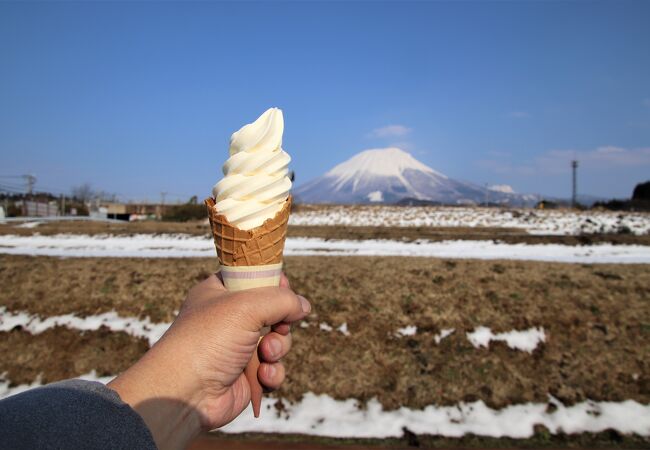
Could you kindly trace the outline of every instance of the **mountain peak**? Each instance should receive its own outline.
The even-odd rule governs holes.
[[[503,192],[493,192],[487,195],[487,189],[470,183],[455,180],[443,175],[414,158],[411,154],[399,148],[391,147],[365,150],[333,168],[323,175],[293,190],[294,197],[302,202],[317,203],[395,203],[403,199],[420,200],[450,204],[459,204],[484,202],[487,197],[493,202],[498,201],[508,202],[517,198],[515,194]]]
[[[495,185],[491,185],[486,188],[491,191],[504,193],[509,194],[515,194],[515,192],[513,188],[509,185],[505,184],[499,184]]]
[[[412,155],[397,147],[387,147],[389,148],[368,149],[357,154],[348,160],[336,166],[325,174],[328,176],[333,176],[338,178],[342,182],[361,175],[386,176],[393,176],[401,179],[404,171],[408,169],[430,173],[446,178],[447,177],[443,175],[415,159]]]

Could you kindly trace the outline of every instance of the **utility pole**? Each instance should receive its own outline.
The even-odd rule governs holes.
[[[29,174],[27,175],[23,175],[22,177],[26,180],[28,193],[31,195],[33,192],[33,188],[35,184],[37,178],[33,175]]]
[[[21,176],[26,180],[28,194],[30,200],[33,200],[33,189],[36,181],[36,177],[33,175],[29,174]],[[23,203],[23,215],[28,215],[29,211],[28,207],[27,206],[27,197],[25,197]]]
[[[571,204],[574,209],[577,205],[577,174],[578,162],[577,160],[573,160],[571,161],[572,173],[572,200]]]
[[[60,200],[61,206],[61,216],[65,216],[65,194],[61,194],[61,202]]]
[[[489,205],[489,184],[487,183],[485,183],[485,206],[488,207]]]
[[[163,217],[165,213],[165,203],[167,192],[162,192],[160,193],[161,197],[161,205],[159,209],[158,215],[158,219],[161,220]]]

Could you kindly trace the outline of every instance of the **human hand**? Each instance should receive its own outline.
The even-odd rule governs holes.
[[[250,401],[250,387],[243,372],[257,347],[261,363],[257,373],[259,382],[270,390],[280,387],[286,373],[280,360],[291,348],[290,323],[305,317],[311,309],[309,302],[291,291],[287,279],[283,275],[280,288],[260,288],[237,292],[227,292],[218,276],[213,275],[191,289],[174,323],[161,339],[133,366],[108,385],[142,416],[150,429],[159,448],[181,448],[201,429],[214,429],[229,423],[243,411]],[[260,340],[261,329],[269,325],[272,331]]]

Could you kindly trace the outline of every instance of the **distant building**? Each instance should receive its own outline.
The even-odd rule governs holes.
[[[558,203],[552,201],[546,200],[541,200],[536,204],[535,208],[538,209],[556,209],[559,207]]]
[[[56,216],[60,215],[57,201],[40,201],[20,200],[15,202],[15,206],[22,209],[24,216],[33,217],[37,217]]]
[[[107,202],[90,208],[90,217],[124,220],[161,219],[164,206],[159,204],[131,204],[112,202]]]

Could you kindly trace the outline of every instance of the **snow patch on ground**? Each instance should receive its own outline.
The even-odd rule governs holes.
[[[96,330],[104,326],[115,332],[124,332],[132,336],[147,339],[151,346],[158,341],[171,325],[171,323],[152,323],[147,317],[143,320],[132,317],[121,317],[114,311],[92,316],[80,317],[70,314],[54,316],[43,318],[23,312],[15,312],[7,311],[6,307],[0,307],[0,332],[7,332],[19,326],[31,334],[39,334],[49,329],[60,326],[75,330],[83,331]],[[343,323],[335,330],[346,336],[350,336],[347,323]],[[330,332],[336,329],[326,322],[320,322],[319,327],[321,331]],[[310,324],[306,321],[301,321],[299,325],[302,328],[309,328]]]
[[[15,328],[20,327],[32,334],[39,334],[49,329],[60,326],[75,330],[83,331],[96,330],[104,326],[115,332],[124,332],[135,337],[147,339],[151,346],[158,341],[171,325],[171,323],[153,323],[147,318],[142,320],[134,317],[121,317],[115,311],[83,317],[79,317],[73,314],[60,315],[43,318],[23,312],[15,312],[7,311],[6,307],[0,307],[0,332],[8,332]],[[482,326],[465,334],[475,348],[489,347],[489,341],[503,341],[511,348],[531,353],[540,342],[545,342],[546,338],[543,328],[533,328],[522,331],[515,330],[503,333],[494,334],[489,328]],[[409,325],[396,330],[395,336],[400,337],[414,336],[417,332],[417,326]],[[440,330],[442,331],[433,338],[437,344],[455,332],[454,328]],[[345,336],[351,336],[346,321],[335,329]],[[328,332],[335,330],[334,326],[326,322],[320,322],[318,326],[321,331]],[[308,329],[311,325],[306,321],[301,321],[299,327]]]
[[[417,326],[412,325],[408,325],[408,326],[401,328],[400,328],[396,331],[396,335],[399,337],[414,336],[417,332]]]
[[[471,259],[496,259],[527,260],[574,263],[650,263],[650,246],[601,244],[589,246],[571,246],[556,244],[507,244],[491,241],[446,241],[436,242],[424,241],[406,242],[387,240],[365,240],[361,241],[345,240],[326,240],[315,238],[288,238],[285,245],[285,255],[314,255],[347,256],[351,255],[366,256],[404,256]]]
[[[611,429],[627,434],[650,435],[650,407],[630,400],[622,402],[598,402],[588,401],[567,407],[553,397],[549,398],[549,404],[533,403],[513,405],[497,410],[489,408],[481,401],[446,407],[429,406],[419,411],[404,407],[393,411],[384,411],[380,403],[374,399],[367,403],[367,409],[360,410],[356,399],[335,400],[328,396],[307,393],[300,402],[288,406],[285,413],[277,415],[274,407],[277,400],[268,398],[263,399],[263,411],[259,419],[255,419],[249,409],[220,431],[228,433],[256,432],[293,433],[335,437],[384,438],[402,436],[406,427],[413,433],[457,437],[469,434],[494,437],[527,438],[533,436],[535,425],[544,425],[553,435],[562,432],[570,434],[586,432],[598,432]],[[553,412],[547,412],[550,403],[556,408]]]
[[[350,331],[349,333],[348,327],[346,322],[345,321],[342,325],[337,328],[337,332],[338,331],[344,335],[346,336],[350,336]]]
[[[466,333],[467,337],[475,348],[483,347],[488,348],[490,341],[498,341],[505,342],[510,348],[531,353],[535,350],[540,343],[546,343],[546,336],[543,328],[531,328],[527,330],[515,330],[507,332],[494,334],[489,328],[482,326],[477,328],[472,332]]]
[[[143,320],[131,317],[121,317],[114,311],[92,316],[80,317],[71,314],[52,316],[43,319],[37,316],[21,312],[8,312],[5,307],[0,307],[0,331],[10,331],[16,327],[21,327],[32,334],[39,334],[48,329],[60,326],[82,331],[96,330],[104,326],[115,332],[121,331],[135,337],[148,339],[150,346],[159,340],[171,324],[167,323],[152,323],[147,317]]]
[[[319,325],[319,329],[322,331],[331,332],[333,329],[333,327],[329,325],[329,324],[325,322],[321,322]]]
[[[35,228],[39,226],[45,222],[33,221],[31,222],[25,222],[19,225],[16,225],[15,228],[24,228],[28,229]]]
[[[574,263],[650,263],[650,246],[601,244],[588,246],[571,246],[556,244],[507,244],[490,241],[449,241],[433,242],[422,240],[411,242],[388,240],[328,240],[317,238],[287,238],[284,255],[377,256],[405,256],[478,259],[502,259],[548,261]],[[129,257],[158,258],[215,257],[215,250],[211,239],[187,235],[157,235],[143,234],[131,236],[96,236],[65,234],[50,236],[28,236],[0,235],[0,253],[23,255],[73,257]]]
[[[522,439],[532,437],[537,424],[544,426],[553,434],[563,433],[572,434],[588,432],[595,433],[612,429],[624,434],[650,435],[650,407],[631,400],[620,402],[595,402],[590,400],[566,407],[557,399],[550,397],[548,403],[531,403],[511,405],[499,410],[489,408],[481,401],[444,407],[431,405],[419,410],[404,407],[387,412],[376,399],[369,400],[365,409],[360,409],[356,399],[336,400],[328,396],[306,393],[301,401],[290,405],[284,400],[285,410],[278,415],[275,408],[278,399],[265,397],[262,401],[262,415],[255,419],[249,407],[230,424],[219,430],[228,433],[260,432],[273,433],[288,433],[347,438],[379,438],[402,437],[406,427],[413,433],[457,437],[472,434],[479,436],[505,437]],[[40,379],[29,385],[9,387],[9,380],[1,379],[0,384],[0,399],[41,386]],[[99,377],[92,372],[79,378],[107,383],[114,377]],[[549,412],[549,405],[553,406],[553,411]]]
[[[587,211],[515,209],[452,207],[409,207],[356,205],[352,206],[324,206],[312,211],[296,211],[290,215],[289,225],[322,225],[376,226],[455,227],[485,227],[522,229],[534,234],[567,235],[602,233],[615,233],[628,230],[632,233],[639,235],[650,233],[650,214],[633,212]]]
[[[473,331],[466,333],[467,338],[475,348],[479,348],[483,347],[488,348],[490,341],[500,341],[505,342],[511,349],[532,353],[540,343],[546,342],[546,337],[543,328],[532,328],[522,331],[516,330],[495,334],[488,327],[480,326]],[[412,325],[397,329],[395,336],[398,337],[414,336],[417,332],[417,326]],[[455,328],[443,329],[433,337],[436,344],[440,344],[442,340],[448,337],[456,331]]]
[[[448,329],[442,329],[440,333],[434,336],[434,340],[436,344],[440,344],[441,341],[449,336],[455,332],[455,328],[450,328]]]
[[[0,236],[0,252],[10,254],[21,254],[43,256],[105,257],[209,257],[216,256],[213,241],[207,238],[180,234],[138,234],[129,236],[60,234],[51,236],[22,236],[10,235]]]

